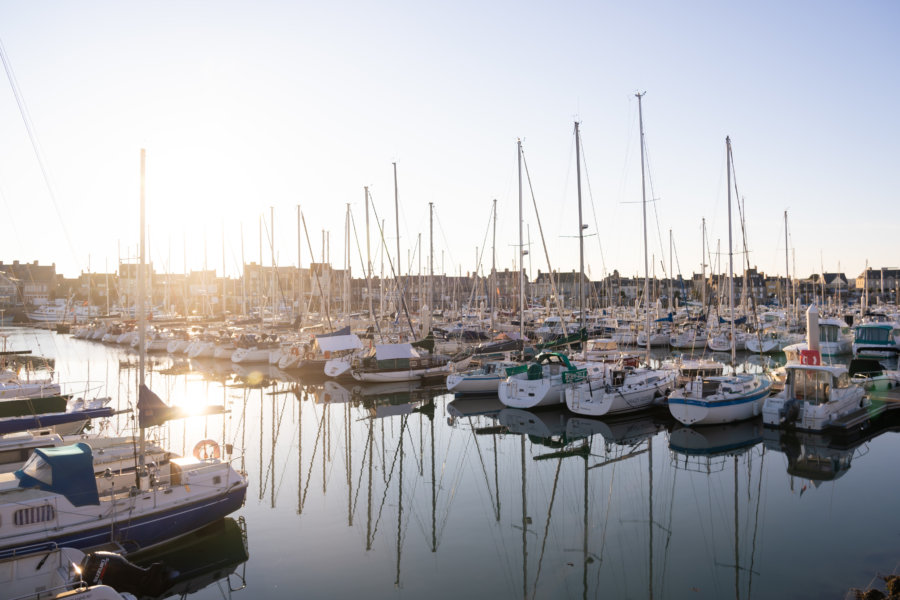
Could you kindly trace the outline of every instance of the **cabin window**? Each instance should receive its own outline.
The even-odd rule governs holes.
[[[794,397],[801,401],[805,401],[811,404],[823,404],[828,401],[829,389],[832,384],[832,376],[830,372],[824,371],[795,369],[793,372],[793,389]]]
[[[22,469],[25,474],[47,485],[52,485],[52,468],[39,454],[32,454],[31,458],[26,463]]]
[[[836,378],[836,387],[840,389],[848,388],[850,385],[850,379],[849,374],[843,373]]]
[[[856,334],[855,338],[857,342],[880,343],[888,343],[890,341],[891,330],[879,327],[861,327],[856,330]]]
[[[827,342],[834,342],[838,341],[838,334],[839,328],[836,326],[821,326],[820,333],[820,341]]]
[[[27,460],[32,449],[17,449],[2,451],[0,451],[0,464],[20,464]]]
[[[170,462],[170,485],[174,486],[181,485],[182,481],[182,470],[180,466],[173,462]]]
[[[17,510],[13,513],[13,523],[17,526],[23,526],[55,520],[55,510],[53,506],[48,504],[25,508]]]

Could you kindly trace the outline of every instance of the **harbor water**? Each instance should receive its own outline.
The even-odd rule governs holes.
[[[530,412],[503,408],[497,399],[454,399],[443,387],[414,384],[357,385],[318,380],[302,381],[267,365],[238,367],[227,361],[195,361],[161,355],[148,357],[147,385],[168,403],[185,407],[224,403],[226,414],[187,418],[147,431],[177,453],[190,453],[196,441],[214,438],[251,481],[245,505],[231,517],[242,526],[248,559],[235,564],[215,555],[222,548],[204,547],[210,570],[181,592],[194,600],[218,598],[481,598],[844,598],[850,588],[868,588],[877,574],[893,573],[900,566],[899,519],[896,509],[900,421],[883,419],[863,434],[849,438],[768,430],[758,421],[691,429],[677,425],[666,410],[611,420],[580,418],[559,409]],[[71,392],[108,395],[120,411],[136,405],[137,353],[37,329],[10,329],[9,347],[55,358],[59,381]],[[87,435],[130,433],[134,419],[123,412]]]

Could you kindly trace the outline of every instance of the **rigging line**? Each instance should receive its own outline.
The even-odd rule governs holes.
[[[63,217],[60,211],[56,196],[51,182],[51,178],[43,157],[43,153],[36,135],[26,103],[20,89],[4,46],[0,39],[0,56],[6,73],[35,156],[42,174],[43,179],[61,227],[74,260],[80,270],[82,267]]]
[[[474,279],[477,280],[478,274],[481,269],[482,261],[485,252],[487,236],[491,230],[491,218],[489,217],[482,244],[477,259],[474,272]],[[470,293],[469,306],[473,305],[477,290],[477,286],[473,284],[471,294]],[[493,206],[489,214],[493,215]]]
[[[282,284],[281,279],[278,275],[278,269],[277,262],[273,259],[272,268],[276,286],[282,303],[286,303],[286,296]],[[270,249],[273,247],[273,240],[274,230],[270,231],[269,229],[269,225],[263,217],[263,228],[267,235],[266,238],[269,243]],[[324,256],[323,261],[324,263]],[[224,279],[224,272],[223,277]]]
[[[275,425],[275,429],[273,437],[273,442],[272,455],[269,462],[268,471],[274,473],[275,463],[275,447],[280,434],[280,429],[284,414],[288,397],[287,394],[284,398],[282,407],[277,422]],[[268,473],[267,471],[266,480],[268,482]],[[275,484],[273,474],[273,487]],[[286,464],[287,457],[286,456],[285,463]],[[275,491],[277,496],[277,488]]]
[[[406,426],[407,416],[403,416],[401,424],[401,444],[397,445],[391,464],[390,472],[385,482],[385,486],[383,495],[374,527],[372,533],[372,539],[374,540],[386,500],[388,493],[390,489],[390,485],[396,464],[396,460],[399,453],[402,442],[402,431]]]
[[[657,233],[660,254],[664,257],[662,238],[661,239],[660,221],[658,216],[657,199],[655,192],[651,172],[651,167],[649,149],[646,140],[646,134],[645,132],[643,145],[646,162],[646,172],[651,194],[654,217]],[[663,275],[668,278],[665,262],[663,260],[662,265]]]
[[[301,513],[304,506],[309,484],[311,479],[311,474],[318,449],[318,442],[324,427],[325,419],[323,414],[323,417],[319,423],[319,427],[317,431],[317,435],[314,444],[312,455],[310,459],[309,468],[307,473],[306,480],[300,504],[300,511]]]
[[[537,222],[548,268],[551,285],[551,289],[556,303],[558,313],[560,316],[563,314],[555,279],[552,268],[540,218],[537,207],[536,199],[533,188],[529,170],[525,159],[524,150],[522,148],[522,160],[525,171],[534,208]],[[562,328],[562,319],[560,322]]]
[[[442,223],[439,215],[436,214],[438,224],[438,228],[441,234],[448,255],[450,259],[451,272],[456,272],[457,263],[453,257],[447,237],[442,225]]]
[[[593,215],[596,234],[600,254],[602,270],[602,276],[605,280],[607,273],[605,259],[597,217],[597,211],[594,202],[590,180],[587,168],[587,163],[585,155],[584,144],[582,139],[581,146],[582,163],[584,164],[584,173],[587,186],[588,196],[590,200]]]
[[[759,509],[761,502],[762,473],[765,454],[765,446],[763,446],[761,455],[758,479],[757,502],[755,513],[754,528],[751,545],[751,557],[749,571],[748,589],[747,598],[752,598],[752,579],[754,571],[756,541],[759,522]]]
[[[359,257],[365,276],[367,289],[367,293],[371,298],[372,288],[371,281],[368,267],[362,257],[358,234],[353,216],[352,209],[350,213],[351,224],[353,228],[354,237],[356,241]],[[383,344],[384,341],[384,336],[381,330],[380,323],[380,319],[374,319],[376,330]],[[370,314],[370,318],[375,316]]]
[[[494,495],[490,487],[489,477],[484,463],[484,459],[478,442],[474,424],[470,415],[467,419],[472,430],[472,434],[475,438],[475,444],[479,459],[485,479],[488,494],[492,504],[492,510],[496,507]]]
[[[400,308],[404,311],[410,331],[412,337],[415,338],[415,331],[410,318],[407,307],[405,297],[405,285],[402,285],[401,279],[395,270],[394,265],[387,248],[387,244],[381,222],[377,212],[373,198],[371,203],[372,209],[376,219],[376,224],[378,228],[385,256],[388,262],[392,276],[398,284],[401,305],[398,309],[398,316]],[[397,257],[397,261],[398,269],[401,261],[400,257]]]
[[[471,441],[471,438],[467,438],[465,446],[457,463],[457,475],[453,483],[450,488],[450,493],[447,502],[446,512],[441,522],[438,533],[437,539],[441,540],[450,515],[450,508],[460,484],[463,474],[462,465],[467,456]],[[442,465],[441,482],[443,481],[443,475],[444,471],[443,464],[446,464],[446,458]],[[450,445],[448,442],[447,455],[450,451]]]
[[[561,456],[558,461],[547,514],[543,539],[533,586],[532,600],[536,597],[537,585],[541,571],[542,563],[545,551],[551,521],[553,505],[554,505],[562,462]]]
[[[305,217],[301,210],[300,214],[304,232],[306,238],[310,256],[310,268],[314,273],[317,286],[319,290],[320,299],[324,299],[325,295],[322,289],[321,282],[319,276],[319,270],[313,270],[312,265],[314,257],[314,254],[305,221]],[[329,328],[333,333],[334,329],[331,320],[329,302],[323,302],[325,306],[326,317],[327,317]],[[312,303],[313,294],[311,294],[309,302]],[[322,263],[324,266],[325,258],[323,255],[322,259]],[[307,314],[309,311],[309,304],[307,307]],[[298,264],[298,269],[300,268]]]
[[[277,499],[285,476],[287,472],[287,468],[282,468],[282,474],[275,489],[275,495]],[[290,456],[286,455],[281,467],[286,467],[289,457]],[[292,432],[291,437],[298,431],[298,427],[295,427]],[[293,448],[293,445],[290,447]],[[273,484],[274,486],[274,479]],[[299,427],[299,421],[298,424]]]
[[[368,436],[365,444],[364,445],[364,453],[360,465],[360,471],[355,494],[353,502],[352,513],[355,514],[358,497],[361,486],[361,480],[365,466],[366,457],[368,453],[369,441],[373,435],[373,428],[370,426]]]

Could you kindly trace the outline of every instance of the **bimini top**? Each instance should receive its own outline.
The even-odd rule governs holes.
[[[396,344],[375,344],[376,360],[389,360],[400,359],[419,358],[419,355],[409,343],[400,343]]]
[[[362,344],[358,336],[354,334],[343,335],[317,336],[314,342],[322,352],[334,352],[358,349],[362,348]]]
[[[37,448],[21,469],[15,471],[15,476],[19,481],[19,488],[29,488],[34,487],[62,495],[74,506],[99,505],[99,496],[95,476],[91,449],[88,444],[80,442],[73,445],[49,448]]]

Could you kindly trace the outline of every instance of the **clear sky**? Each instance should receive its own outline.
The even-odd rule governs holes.
[[[798,276],[840,269],[855,277],[865,266],[898,266],[898,215],[900,2],[700,2],[246,2],[0,1],[0,38],[18,83],[48,178],[42,173],[8,79],[0,87],[0,260],[54,262],[63,275],[114,269],[118,257],[138,252],[139,148],[147,148],[147,196],[150,256],[157,271],[179,272],[205,264],[221,273],[224,237],[226,273],[238,274],[242,235],[246,260],[260,260],[259,221],[273,209],[276,263],[297,264],[297,205],[302,206],[316,260],[321,260],[322,230],[330,231],[330,262],[344,264],[344,215],[349,202],[364,254],[364,186],[369,185],[378,215],[387,220],[387,246],[395,253],[392,162],[398,163],[401,252],[405,265],[421,232],[428,265],[428,202],[435,203],[435,269],[472,271],[476,247],[489,246],[491,199],[498,199],[497,264],[512,268],[518,232],[516,140],[522,138],[550,261],[554,269],[578,269],[577,210],[573,121],[582,122],[586,266],[594,280],[615,268],[627,276],[643,272],[640,175],[636,90],[642,91],[650,176],[648,237],[657,275],[668,269],[670,228],[677,256],[676,273],[700,272],[702,217],[707,219],[709,246],[728,245],[724,136],[731,135],[740,194],[745,198],[750,263],[768,273],[785,273],[783,214],[786,209]],[[525,212],[533,272],[548,269],[528,188]],[[354,273],[362,272],[355,238],[351,248]],[[272,263],[266,240],[263,263]],[[303,265],[311,259],[304,242]]]

